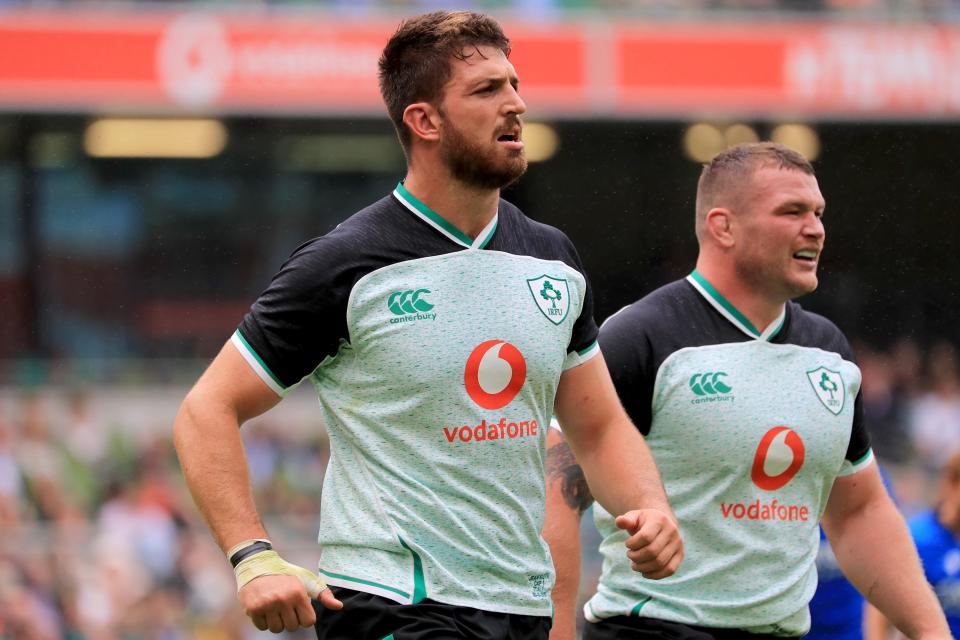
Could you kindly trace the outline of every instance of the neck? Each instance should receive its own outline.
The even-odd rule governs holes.
[[[444,167],[441,171],[437,163],[432,167],[439,170],[434,173],[409,169],[403,185],[417,198],[471,239],[475,239],[480,232],[486,227],[498,212],[500,189],[479,189],[464,184],[450,176]]]
[[[737,275],[732,267],[723,262],[711,260],[701,253],[696,265],[696,269],[722,296],[742,313],[758,331],[762,332],[783,313],[786,301],[772,297],[768,294],[757,290]]]

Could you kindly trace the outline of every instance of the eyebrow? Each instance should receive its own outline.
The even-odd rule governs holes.
[[[469,85],[471,91],[486,85],[501,86],[508,81],[512,85],[515,90],[519,90],[519,78],[516,76],[512,76],[506,81],[502,76],[488,76],[478,79]]]
[[[827,203],[816,203],[804,200],[790,200],[777,207],[777,211],[781,211],[798,208],[805,210],[809,210],[811,209],[817,212],[824,212]]]

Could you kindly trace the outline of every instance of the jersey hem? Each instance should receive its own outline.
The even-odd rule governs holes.
[[[412,604],[412,597],[407,593],[395,588],[384,585],[379,585],[366,581],[362,581],[358,578],[351,578],[337,574],[332,575],[320,568],[320,573],[324,582],[330,586],[336,586],[379,596],[401,604]]]
[[[357,578],[352,578],[336,574],[332,576],[321,568],[320,573],[325,583],[332,586],[336,586],[383,597],[397,603],[406,605],[415,604],[410,594],[386,585],[381,585]],[[432,601],[457,606],[467,607],[484,611],[521,615],[544,617],[551,617],[552,613],[550,607],[540,608],[513,606],[492,605],[467,598],[463,599],[430,594],[427,598]]]
[[[633,610],[611,611],[602,616],[596,613],[592,607],[592,599],[583,605],[584,619],[591,623],[597,624],[609,618],[620,616],[631,618],[644,618],[686,625],[690,625],[715,629],[722,629],[734,631],[742,631],[748,634],[781,635],[785,637],[796,637],[801,636],[809,631],[809,625],[805,630],[798,627],[791,628],[780,625],[797,614],[797,612],[779,621],[759,625],[730,623],[729,621],[694,620],[682,618],[672,618],[660,614],[647,616]]]
[[[468,598],[462,599],[430,594],[429,599],[433,601],[456,606],[461,606],[490,612],[542,617],[552,617],[552,605],[547,604],[542,608],[503,605],[490,603],[482,603]]]

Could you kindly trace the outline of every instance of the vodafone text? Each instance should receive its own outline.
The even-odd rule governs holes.
[[[468,425],[450,427],[444,426],[443,431],[448,442],[452,443],[458,439],[463,442],[509,439],[528,437],[536,437],[538,433],[538,424],[536,420],[513,422],[509,422],[506,418],[502,418],[497,422],[488,423],[485,419],[478,425],[472,427]]]
[[[739,503],[721,503],[721,511],[724,518],[744,519],[770,521],[809,521],[809,510],[807,506],[801,505],[789,505],[780,503],[775,499],[767,503],[763,503],[758,499],[749,504]]]

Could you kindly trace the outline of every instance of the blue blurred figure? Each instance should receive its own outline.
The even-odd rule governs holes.
[[[821,528],[820,533],[820,546],[817,553],[816,566],[818,573],[818,587],[810,604],[811,628],[804,640],[861,640],[862,634],[864,599],[843,575],[832,549]]]
[[[837,562],[835,555],[821,527],[820,532],[820,544],[816,559],[816,566],[818,574],[818,587],[810,603],[811,629],[803,640],[862,640],[863,636],[864,598],[845,577]],[[896,503],[896,497],[891,489],[890,479],[879,463],[878,467],[886,489]]]
[[[960,637],[960,450],[953,450],[940,470],[938,488],[938,503],[934,508],[924,512],[911,519],[908,524],[922,562],[925,574],[935,593],[946,616],[949,628],[954,637]],[[879,640],[887,637],[891,624],[875,609],[868,607],[865,637],[869,640]]]

